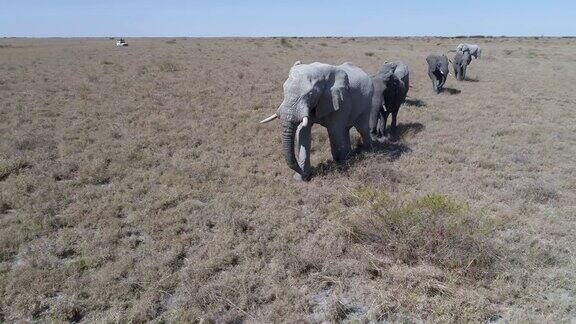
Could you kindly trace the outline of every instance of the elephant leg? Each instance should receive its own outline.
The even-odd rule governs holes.
[[[397,125],[397,117],[398,109],[397,109],[393,112],[392,113],[391,128],[392,134],[396,135]]]
[[[434,79],[435,88],[434,92],[435,91],[436,94],[437,92],[437,94],[441,92],[442,84],[442,83],[441,79]]]
[[[372,147],[372,143],[371,130],[369,126],[369,122],[371,117],[372,112],[368,113],[364,113],[356,120],[354,124],[354,128],[360,133],[362,140],[362,146],[367,149],[371,149]]]
[[[378,131],[380,136],[384,136],[386,132],[387,119],[389,114],[389,112],[383,109],[382,108],[381,114],[382,112],[382,122],[379,126],[379,130]]]
[[[446,79],[446,78],[443,77],[442,80],[438,81],[440,82],[438,87],[438,91],[439,93],[442,89],[445,83]]]
[[[378,136],[377,129],[378,131],[378,123],[380,123],[380,109],[378,108],[372,108],[370,112],[369,123],[369,129],[371,134],[375,136]]]
[[[382,94],[374,94],[371,105],[371,107],[369,115],[369,127],[370,133],[374,136],[378,137],[378,125],[380,121],[380,113],[383,102],[383,98]]]
[[[432,84],[432,88],[435,93],[437,93],[438,92],[437,81],[435,77],[431,77]]]
[[[362,140],[362,147],[368,150],[372,150],[372,140],[369,129],[368,128],[357,125],[355,127],[359,134],[360,133]]]
[[[385,127],[384,116],[383,114],[378,115],[380,116],[378,122],[376,134],[377,138],[379,138],[383,136],[384,135],[383,132]]]
[[[331,147],[331,151],[333,158],[337,163],[341,163],[347,158],[350,153],[351,149],[351,143],[350,139],[349,132],[344,126],[339,128],[328,128],[328,133],[330,141]]]
[[[466,71],[467,67],[465,64],[462,68],[462,80],[465,80],[466,78]]]
[[[312,123],[304,127],[300,124],[297,129],[296,133],[297,161],[300,168],[304,173],[301,175],[297,173],[293,176],[299,180],[308,181],[311,175],[310,153],[311,143],[311,129]]]

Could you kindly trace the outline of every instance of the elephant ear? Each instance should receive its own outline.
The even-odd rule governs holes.
[[[334,76],[334,81],[330,88],[326,89],[323,95],[322,102],[320,102],[316,110],[316,118],[320,119],[334,112],[344,109],[346,105],[350,104],[349,101],[349,82],[347,74],[343,71],[337,71]]]

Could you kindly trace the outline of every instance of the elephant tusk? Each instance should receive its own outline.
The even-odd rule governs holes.
[[[261,124],[263,124],[271,121],[277,118],[279,116],[276,113],[267,118],[259,122]]]
[[[308,124],[308,117],[304,117],[302,121],[302,127],[306,127]]]

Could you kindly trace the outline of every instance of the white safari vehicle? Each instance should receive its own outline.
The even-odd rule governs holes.
[[[127,44],[123,38],[122,38],[116,42],[116,45],[117,47],[128,46],[128,42]]]

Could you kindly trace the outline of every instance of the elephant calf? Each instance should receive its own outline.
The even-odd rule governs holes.
[[[428,66],[428,74],[432,82],[433,91],[436,93],[440,93],[442,90],[447,78],[449,71],[448,59],[445,54],[439,55],[429,54],[426,59]]]
[[[398,62],[384,63],[380,68],[377,74],[372,77],[374,89],[370,120],[370,130],[372,135],[379,137],[384,135],[388,116],[390,114],[392,115],[391,126],[392,133],[396,133],[397,121],[397,114],[401,105],[404,103],[409,89],[409,71],[408,67],[404,62]]]
[[[470,53],[468,52],[463,52],[459,51],[454,55],[453,66],[454,74],[457,80],[461,81],[465,80],[467,67],[470,63],[472,59]]]
[[[265,123],[279,117],[282,124],[282,134],[283,152],[288,166],[296,172],[295,179],[308,181],[311,176],[310,156],[311,136],[311,128],[313,124],[317,123],[327,128],[332,154],[335,161],[340,162],[347,158],[351,151],[350,128],[354,126],[360,134],[364,145],[370,147],[372,143],[369,128],[370,109],[373,91],[372,81],[369,75],[359,68],[349,63],[336,66],[320,63],[303,64],[297,61],[289,72],[288,78],[283,85],[284,93],[284,99],[276,113],[260,122]]]

